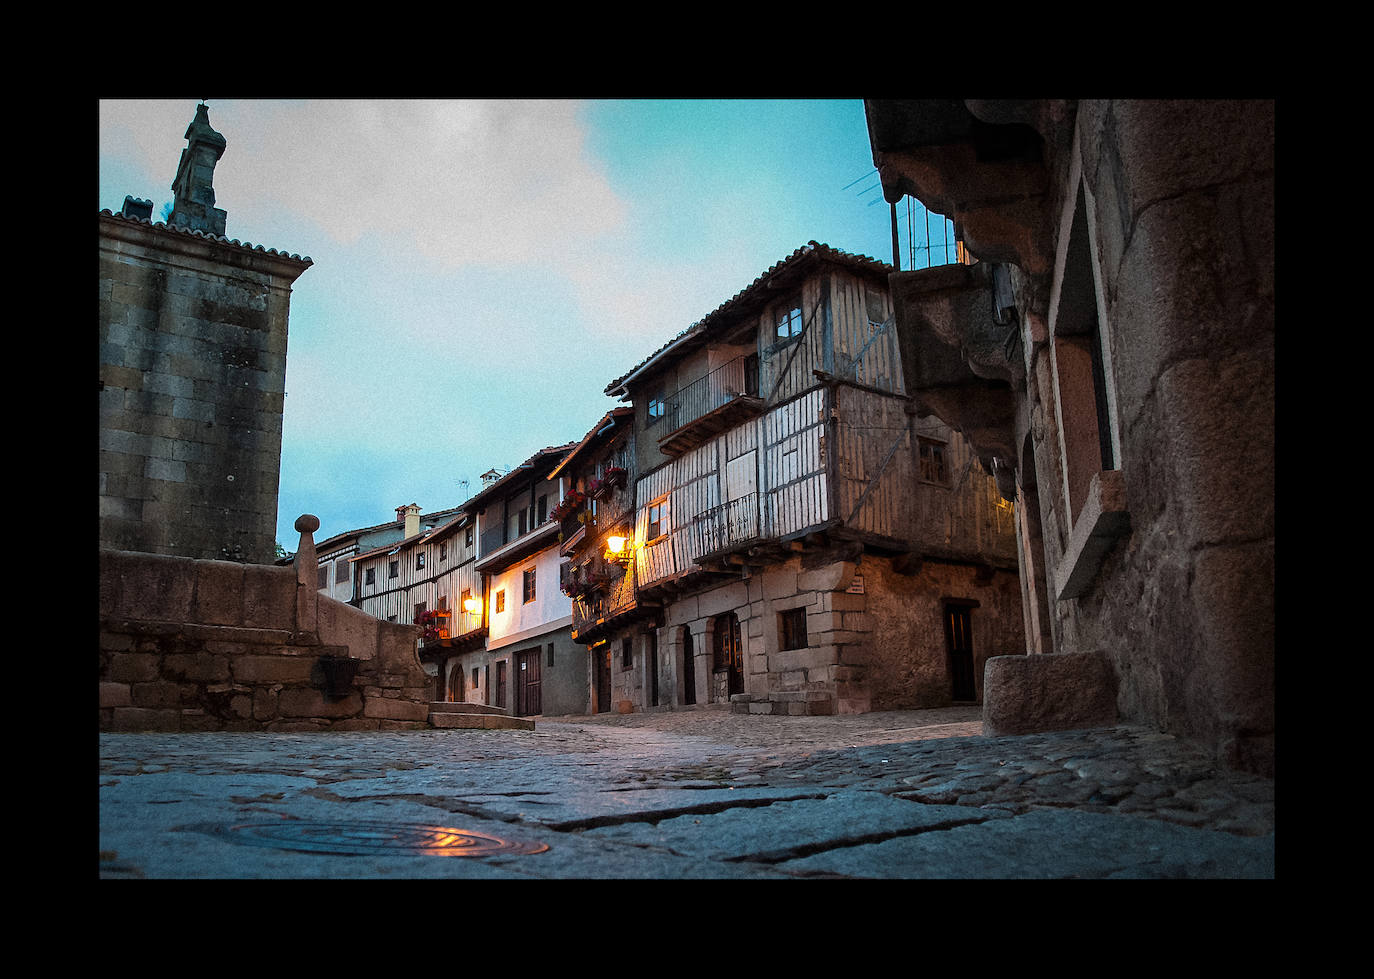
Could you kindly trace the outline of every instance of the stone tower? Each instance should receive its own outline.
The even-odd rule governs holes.
[[[271,564],[274,555],[290,292],[293,283],[312,263],[310,259],[224,238],[226,211],[214,207],[213,172],[227,142],[210,127],[207,106],[200,104],[187,131],[175,182],[174,210],[167,224],[152,222],[149,203],[129,196],[120,212],[100,211],[100,547],[201,559]]]

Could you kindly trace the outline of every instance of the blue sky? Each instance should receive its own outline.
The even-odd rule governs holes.
[[[227,212],[227,238],[310,257],[314,262],[292,291],[278,521],[278,541],[295,550],[294,519],[307,511],[321,518],[317,539],[393,519],[396,507],[416,501],[426,512],[459,504],[479,488],[482,471],[512,467],[542,447],[578,440],[615,401],[603,395],[605,386],[810,239],[891,262],[890,212],[877,187],[861,101],[465,101],[209,100],[210,123],[228,142],[215,173],[216,205]],[[118,211],[126,194],[154,201],[155,220],[163,209],[198,99],[100,101],[100,207]]]

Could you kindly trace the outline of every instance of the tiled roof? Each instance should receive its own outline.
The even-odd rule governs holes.
[[[569,451],[577,446],[579,442],[571,442],[563,445],[548,447],[541,449],[498,480],[480,491],[463,504],[464,508],[470,508],[489,497],[496,494],[502,487],[506,487],[538,462],[554,454],[559,461]]]
[[[727,301],[656,350],[633,368],[606,386],[605,393],[614,397],[626,381],[669,349],[689,338],[701,335],[732,313],[739,312],[747,303],[763,294],[770,280],[789,268],[800,264],[805,260],[824,260],[846,265],[886,276],[896,270],[890,265],[867,256],[848,253],[813,240],[778,262]]]
[[[582,451],[605,427],[610,422],[632,418],[634,409],[627,407],[616,407],[605,413],[597,423],[591,428],[583,439],[574,445],[554,470],[550,472],[550,478],[556,475],[571,463]]]
[[[337,542],[350,537],[359,537],[386,528],[404,528],[404,519],[394,519],[367,527],[354,529],[335,534],[323,541],[317,544],[317,552],[325,550],[331,547]],[[425,514],[419,514],[422,525],[427,519],[434,519],[444,517],[449,514],[462,515],[462,506],[445,508]]]
[[[190,237],[198,237],[252,251],[261,252],[300,262],[308,266],[313,264],[313,259],[258,245],[205,232],[167,224],[111,211],[103,208],[98,214],[118,221],[150,227]]]

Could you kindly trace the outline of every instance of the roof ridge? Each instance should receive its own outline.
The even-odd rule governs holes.
[[[609,396],[627,380],[664,351],[685,338],[695,330],[703,329],[708,322],[726,313],[730,307],[757,288],[769,278],[777,274],[786,266],[810,254],[852,265],[873,267],[876,271],[890,273],[896,270],[889,264],[870,256],[845,251],[812,239],[772,265],[739,291],[655,350],[628,371],[609,383],[603,392]]]
[[[245,242],[201,230],[168,224],[162,221],[155,222],[148,218],[144,218],[112,211],[106,207],[99,211],[99,215],[121,221],[140,224],[184,235],[204,238],[245,249],[278,256],[313,265],[313,260],[308,256],[303,256],[285,251]]]

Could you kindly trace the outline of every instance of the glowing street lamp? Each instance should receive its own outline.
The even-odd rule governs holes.
[[[629,561],[628,539],[625,535],[609,535],[606,539],[607,549],[605,557],[609,560],[615,560],[623,563]]]

